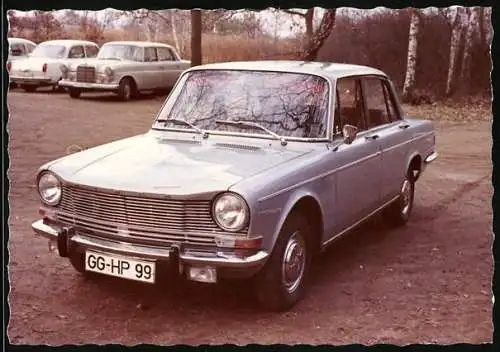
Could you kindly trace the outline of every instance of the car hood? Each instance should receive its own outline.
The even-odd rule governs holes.
[[[308,153],[309,150],[292,150],[288,147],[284,148],[266,147],[252,147],[247,144],[237,145],[218,143],[214,141],[196,141],[185,138],[181,140],[169,139],[149,133],[133,137],[86,150],[64,157],[42,167],[51,170],[68,182],[84,185],[124,191],[177,195],[185,195],[214,192],[228,189],[243,178],[251,176]]]

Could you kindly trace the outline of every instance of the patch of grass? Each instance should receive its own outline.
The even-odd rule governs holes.
[[[493,116],[491,106],[491,99],[487,97],[477,96],[471,96],[458,99],[449,99],[431,104],[413,105],[403,104],[403,110],[405,115],[412,117],[440,121],[468,122],[473,121],[491,121]]]

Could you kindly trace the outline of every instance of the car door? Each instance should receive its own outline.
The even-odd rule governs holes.
[[[160,64],[158,61],[157,52],[155,47],[144,47],[144,61],[142,65],[143,69],[141,73],[143,80],[143,89],[154,89],[158,87],[162,79],[161,74]]]
[[[348,77],[337,80],[336,126],[335,131],[339,132],[347,124],[358,127],[358,134],[351,144],[341,143],[334,155],[334,162],[336,169],[336,205],[333,215],[337,220],[337,229],[342,230],[355,224],[376,209],[380,202],[380,184],[381,156],[380,147],[373,131],[367,128],[364,103],[361,86],[361,77]]]
[[[161,64],[162,74],[162,83],[161,81],[162,88],[168,88],[172,87],[179,76],[181,71],[178,61],[175,56],[169,48],[165,47],[157,47],[158,59]]]
[[[368,127],[371,128],[378,137],[378,141],[381,149],[381,161],[382,169],[380,193],[381,191],[381,201],[384,203],[389,201],[398,195],[402,183],[406,172],[407,165],[405,165],[407,158],[407,144],[405,143],[409,138],[408,124],[401,120],[393,92],[392,87],[384,77],[372,76],[363,78],[363,88],[365,92],[368,122]]]

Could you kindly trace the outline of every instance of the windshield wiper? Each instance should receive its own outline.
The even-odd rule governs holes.
[[[168,119],[158,119],[154,122],[165,123],[171,123],[179,125],[185,125],[196,131],[197,133],[201,134],[203,138],[207,138],[209,134],[205,131],[201,129],[192,123],[188,121],[181,119],[170,118]]]
[[[235,126],[242,127],[256,128],[264,131],[271,135],[276,139],[280,140],[282,146],[288,145],[287,144],[287,142],[285,138],[277,134],[258,123],[249,121],[233,120],[215,120],[215,123]]]

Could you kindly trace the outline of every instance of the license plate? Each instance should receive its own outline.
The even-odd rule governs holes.
[[[85,270],[111,276],[149,283],[154,283],[156,266],[154,262],[133,259],[112,254],[102,253],[90,251],[86,251],[85,262]]]

